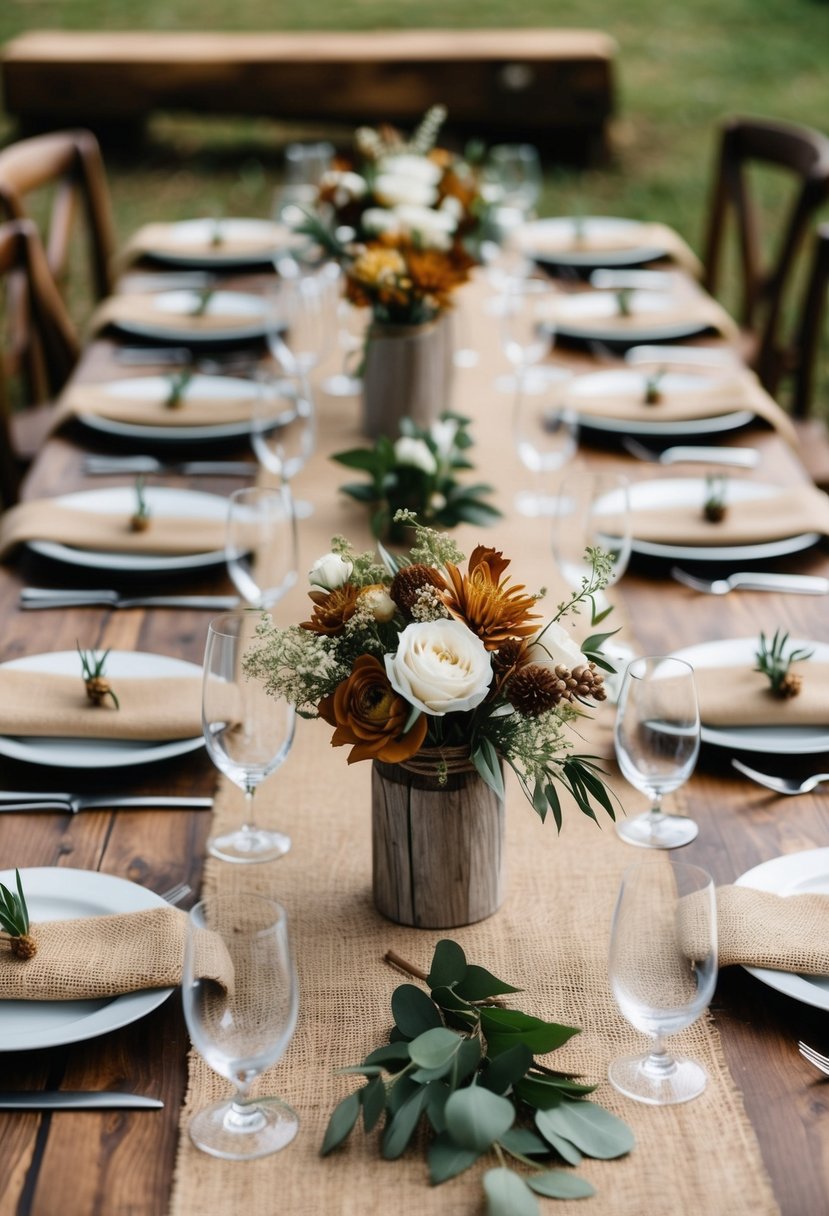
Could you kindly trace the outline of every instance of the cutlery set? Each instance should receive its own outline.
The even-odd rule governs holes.
[[[727,577],[711,580],[702,579],[690,574],[675,565],[670,572],[673,579],[692,590],[713,595],[724,595],[736,589],[790,593],[826,595],[829,591],[829,579],[823,577],[794,574],[763,572],[737,572]]]
[[[666,465],[681,463],[698,463],[715,464],[746,468],[755,468],[759,461],[759,454],[755,449],[738,447],[728,448],[697,446],[675,446],[656,452],[628,436],[623,436],[622,445],[629,454],[644,461]]]
[[[168,463],[147,455],[123,456],[102,456],[90,455],[84,459],[83,468],[84,475],[149,474],[175,474],[187,476],[220,476],[247,477],[255,475],[258,466],[252,461],[198,460]]]
[[[60,792],[3,791],[0,795],[0,812],[51,810],[76,814],[85,810],[130,808],[135,809],[161,808],[174,809],[210,809],[214,800],[208,797],[172,796],[153,795],[146,796],[78,795]]]
[[[218,612],[232,611],[239,607],[239,598],[234,596],[183,595],[151,596],[131,596],[122,594],[113,589],[96,589],[92,590],[24,587],[20,596],[20,607],[27,610],[90,606],[104,606],[117,609],[156,607],[177,608]]]

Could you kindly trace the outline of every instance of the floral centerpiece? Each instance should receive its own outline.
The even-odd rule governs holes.
[[[615,814],[594,758],[575,752],[570,729],[590,705],[605,699],[598,648],[607,635],[597,635],[578,645],[563,622],[606,584],[612,560],[599,550],[590,550],[591,573],[545,624],[536,608],[540,597],[506,575],[511,562],[495,549],[478,544],[462,570],[463,556],[452,539],[421,526],[405,511],[401,518],[416,525],[416,543],[405,559],[354,553],[347,541],[339,537],[310,570],[312,613],[304,623],[281,628],[264,619],[257,644],[247,658],[248,673],[263,680],[268,691],[293,703],[301,716],[323,719],[333,727],[332,745],[349,747],[348,762],[374,760],[376,814],[392,814],[397,791],[382,785],[386,779],[408,791],[401,803],[405,817],[419,816],[414,789],[427,789],[431,801],[423,816],[439,808],[438,822],[448,829],[448,795],[455,794],[455,810],[469,821],[464,829],[453,823],[454,845],[439,842],[436,829],[426,832],[426,877],[451,858],[468,829],[470,849],[480,863],[481,838],[491,831],[494,874],[491,912],[500,900],[500,841],[504,763],[513,769],[526,796],[542,820],[551,812],[559,828],[563,818],[558,786],[569,790],[581,812],[596,819],[596,809]],[[399,869],[378,857],[400,833],[387,833],[375,822],[374,899],[391,918],[434,927],[434,917],[472,915],[439,907],[425,915],[400,908],[399,892],[383,894],[388,869]],[[464,859],[453,855],[451,887],[462,881]],[[469,898],[477,901],[480,882],[469,878]],[[492,808],[492,825],[484,829],[483,816],[488,799]],[[402,839],[412,846],[411,822]],[[411,876],[415,859],[409,858],[404,872]]]
[[[474,469],[466,455],[473,442],[469,430],[469,418],[446,411],[426,429],[406,418],[401,420],[399,437],[394,442],[386,436],[379,436],[372,449],[357,448],[334,454],[332,459],[349,468],[369,474],[369,482],[348,483],[340,487],[342,492],[371,508],[371,530],[377,538],[400,542],[411,531],[404,522],[394,522],[398,510],[412,510],[425,525],[452,528],[464,522],[486,527],[500,518],[500,512],[484,500],[493,488],[482,483],[465,484],[456,474]]]

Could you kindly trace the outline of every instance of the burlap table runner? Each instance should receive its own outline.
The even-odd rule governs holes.
[[[0,733],[15,736],[155,740],[195,738],[201,735],[201,677],[126,678],[113,677],[111,683],[120,703],[117,709],[109,697],[101,706],[95,706],[88,700],[82,678],[79,657],[77,677],[40,672],[0,668]]]
[[[32,540],[57,542],[80,549],[131,554],[182,555],[223,551],[225,543],[225,519],[164,516],[153,515],[151,510],[149,527],[144,531],[132,531],[129,516],[58,507],[51,499],[23,502],[5,512],[0,519],[0,558],[4,558],[19,545]]]
[[[803,676],[801,691],[797,696],[782,699],[772,695],[767,677],[753,670],[752,663],[740,666],[694,669],[702,723],[712,726],[829,726],[829,664],[809,660],[792,664],[790,670]]]
[[[705,1017],[675,1040],[704,1064],[712,1077],[703,1097],[680,1107],[655,1109],[625,1101],[605,1080],[610,1058],[644,1049],[645,1041],[621,1018],[608,988],[607,957],[612,911],[622,871],[636,859],[606,821],[601,829],[568,805],[560,838],[552,822],[542,825],[512,782],[507,798],[506,897],[500,912],[478,925],[443,933],[405,929],[382,920],[371,903],[370,765],[347,766],[343,752],[330,747],[331,729],[323,723],[302,721],[288,762],[257,794],[259,821],[292,835],[293,850],[279,862],[261,866],[230,866],[207,859],[204,890],[254,890],[282,901],[288,909],[300,980],[300,1016],[295,1036],[283,1060],[257,1082],[258,1093],[280,1095],[297,1109],[302,1123],[298,1139],[284,1152],[249,1164],[223,1163],[195,1150],[186,1131],[190,1115],[231,1089],[192,1051],[170,1212],[175,1216],[197,1216],[229,1208],[253,1216],[271,1216],[275,1205],[292,1216],[373,1216],[397,1211],[432,1216],[475,1216],[483,1209],[478,1167],[441,1187],[430,1188],[423,1154],[412,1150],[395,1163],[381,1160],[375,1137],[356,1131],[345,1149],[322,1161],[317,1154],[333,1105],[357,1086],[334,1070],[359,1061],[384,1040],[390,1026],[389,997],[405,979],[381,960],[388,947],[425,968],[440,937],[449,935],[462,944],[469,958],[524,989],[514,1007],[584,1028],[550,1062],[600,1082],[597,1098],[633,1126],[638,1145],[629,1158],[609,1163],[586,1160],[577,1168],[599,1191],[589,1203],[559,1202],[543,1211],[599,1216],[693,1216],[724,1210],[732,1216],[769,1216],[777,1210],[752,1128],[725,1064],[715,1026]],[[474,419],[473,476],[496,483],[505,518],[485,534],[468,526],[453,533],[465,554],[482,538],[513,559],[510,574],[530,587],[550,586],[554,577],[548,551],[548,523],[511,514],[512,496],[526,478],[509,439],[509,410],[493,409],[492,373],[499,371],[496,323],[482,312],[482,284],[468,290],[480,363],[459,373],[452,405]],[[327,454],[364,443],[359,434],[359,403],[322,399],[319,450],[297,479],[296,495],[313,499],[316,512],[300,527],[301,572],[328,548],[331,535],[345,533],[358,549],[371,546],[366,513],[358,504],[338,498]],[[222,780],[214,807],[214,832],[242,822],[242,794]],[[580,749],[612,754],[612,711],[606,706]],[[281,622],[306,620],[308,604],[301,582],[273,611]],[[614,781],[631,815],[644,808],[620,778]],[[550,614],[562,595],[556,585],[542,604]],[[576,621],[579,638],[591,630],[584,616]],[[673,795],[671,809],[682,809],[681,795]]]
[[[5,949],[0,952],[0,1000],[82,1000],[108,998],[131,992],[179,985],[181,978],[188,915],[173,907],[158,907],[125,914],[31,924],[31,933],[37,943],[37,952],[32,959],[20,960]],[[233,969],[220,937],[204,932],[199,939],[198,971],[227,989],[233,985]]]
[[[675,230],[662,223],[640,223],[631,228],[619,229],[601,228],[589,224],[580,229],[575,221],[569,231],[563,226],[552,231],[548,228],[542,231],[531,225],[524,231],[519,231],[515,242],[530,256],[538,254],[541,259],[546,255],[552,260],[557,253],[611,253],[646,247],[664,250],[666,256],[697,279],[702,275],[702,265],[691,249]]]
[[[132,398],[108,392],[105,386],[73,384],[59,400],[52,419],[51,429],[56,430],[71,417],[87,415],[99,416],[109,420],[136,425],[174,427],[219,425],[250,421],[256,397],[256,385],[251,381],[249,392],[245,395],[221,396],[200,396],[197,390],[185,385],[179,402],[173,407],[167,404],[174,385],[173,378],[168,378],[168,391],[149,398]]]

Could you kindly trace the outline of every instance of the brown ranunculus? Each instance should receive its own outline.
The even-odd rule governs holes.
[[[350,676],[338,685],[334,692],[320,701],[318,711],[323,719],[336,728],[332,737],[332,746],[352,745],[347,763],[368,759],[397,763],[407,759],[420,750],[425,738],[427,727],[426,718],[422,714],[410,730],[403,733],[411,707],[391,686],[382,663],[372,655],[361,655],[355,662]]]

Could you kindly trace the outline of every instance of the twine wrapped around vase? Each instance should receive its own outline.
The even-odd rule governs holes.
[[[400,765],[374,761],[372,777],[372,820],[373,892],[375,905],[383,915],[398,923],[424,928],[449,928],[477,922],[497,911],[503,896],[503,859],[504,803],[478,775],[466,748],[426,748]]]
[[[452,332],[447,316],[439,315],[435,320],[421,325],[384,325],[374,322],[368,330],[363,375],[363,424],[365,433],[372,438],[384,435],[392,439],[398,438],[401,418],[408,417],[421,426],[429,426],[450,404],[453,369]]]

